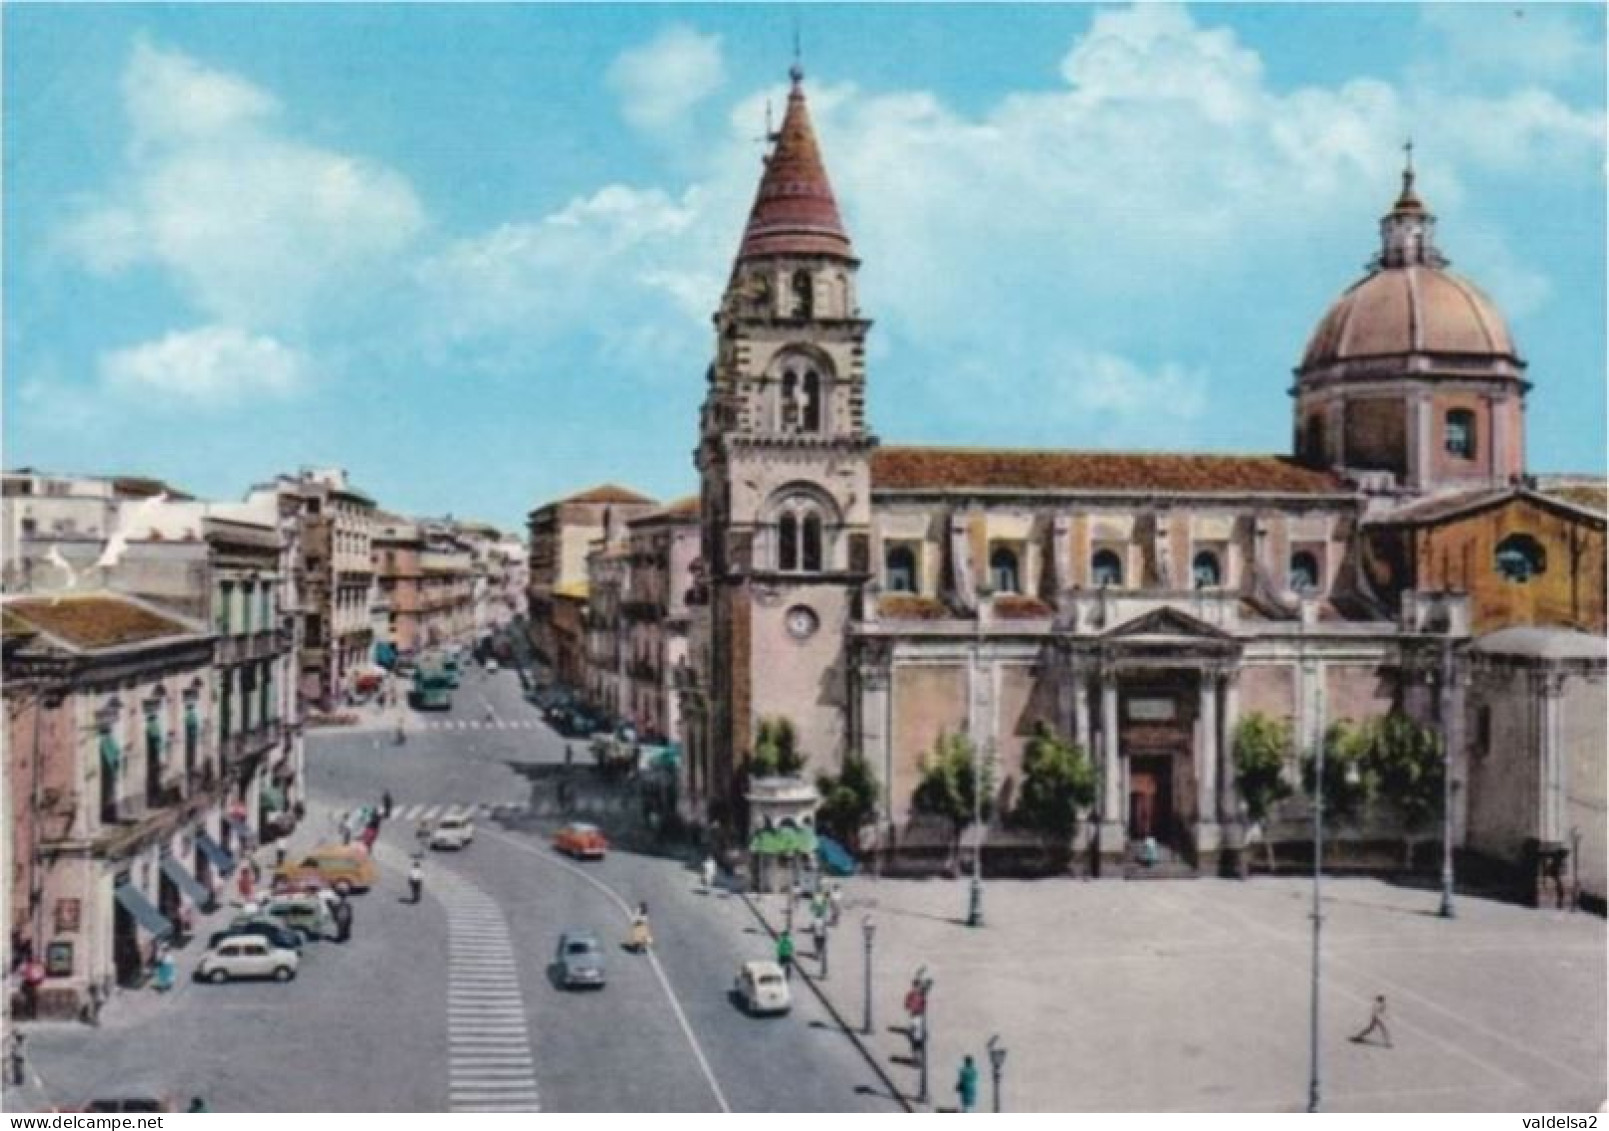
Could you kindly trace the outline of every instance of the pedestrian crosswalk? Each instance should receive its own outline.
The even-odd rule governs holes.
[[[535,719],[440,719],[422,720],[416,719],[409,724],[413,729],[423,731],[447,731],[510,730],[533,731],[548,729],[545,723]]]
[[[533,1112],[541,1110],[516,962],[506,921],[496,903],[476,886],[452,872],[442,871],[432,881],[432,889],[447,911],[449,927],[448,1035],[449,1039],[449,1110],[455,1112]]]
[[[515,817],[532,813],[534,807],[529,803],[454,802],[454,803],[417,804],[396,807],[393,817],[405,821],[434,821],[449,814],[473,817]]]

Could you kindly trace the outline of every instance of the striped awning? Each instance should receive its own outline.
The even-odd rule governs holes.
[[[117,886],[114,894],[117,902],[134,918],[141,928],[159,940],[169,938],[174,932],[173,925],[144,895],[140,890],[128,882]]]
[[[191,903],[199,908],[206,909],[213,903],[213,896],[184,866],[176,857],[168,856],[161,860],[161,870],[180,890]]]
[[[214,868],[222,875],[228,875],[234,870],[235,862],[230,853],[220,845],[207,833],[203,832],[197,834],[196,844]]]

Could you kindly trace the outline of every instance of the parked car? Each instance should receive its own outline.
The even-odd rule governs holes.
[[[196,967],[195,978],[219,984],[235,978],[270,978],[284,983],[296,977],[300,957],[296,951],[273,946],[264,938],[255,935],[224,939],[221,945],[205,953]]]
[[[468,814],[458,813],[448,813],[439,819],[430,834],[429,845],[432,849],[461,849],[468,846],[474,838],[474,822]]]
[[[497,660],[493,658],[489,658],[484,661],[484,670],[488,673],[496,673],[499,669],[499,664]]]
[[[311,939],[326,937],[334,929],[331,908],[338,897],[327,889],[316,892],[280,892],[263,904],[262,912],[300,937]]]
[[[593,825],[582,823],[568,823],[559,829],[554,838],[554,849],[576,858],[603,859],[608,849],[608,842],[602,831]]]
[[[560,937],[555,958],[560,984],[567,989],[587,986],[599,988],[604,987],[606,974],[603,949],[595,932],[572,929],[564,932]]]
[[[772,961],[759,960],[743,962],[734,985],[734,992],[747,1012],[754,1015],[787,1013],[791,1008],[791,998],[786,978],[780,965]]]
[[[368,890],[377,881],[377,869],[369,855],[360,845],[331,845],[318,846],[299,860],[287,862],[274,872],[274,883],[276,888],[281,881],[303,881],[311,877],[340,893],[360,892]]]
[[[260,916],[239,917],[227,927],[213,934],[209,940],[208,947],[215,949],[231,938],[262,937],[275,947],[288,950],[300,950],[304,940],[297,931],[271,918]]]
[[[174,1098],[157,1092],[140,1089],[131,1089],[114,1093],[108,1093],[89,1100],[80,1106],[55,1109],[66,1112],[124,1112],[167,1113],[181,1111]]]

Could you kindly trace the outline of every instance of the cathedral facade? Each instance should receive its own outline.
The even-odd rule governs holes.
[[[1382,227],[1372,269],[1323,316],[1295,373],[1292,454],[1257,456],[903,447],[881,444],[866,415],[866,340],[873,327],[856,298],[860,263],[836,205],[798,69],[718,311],[697,449],[701,551],[693,579],[690,659],[679,680],[692,809],[734,821],[742,815],[745,768],[762,718],[791,720],[812,779],[855,751],[869,760],[883,791],[878,835],[895,836],[908,819],[922,760],[943,733],[965,733],[992,763],[1003,809],[1020,779],[1024,747],[1040,721],[1077,740],[1095,760],[1101,786],[1085,839],[1096,859],[1119,859],[1134,841],[1155,837],[1206,870],[1242,825],[1230,756],[1238,720],[1251,710],[1291,722],[1297,750],[1312,750],[1331,722],[1403,711],[1446,734],[1454,779],[1466,779],[1472,743],[1467,651],[1476,630],[1526,622],[1602,639],[1605,528],[1601,499],[1552,494],[1524,477],[1526,370],[1499,311],[1476,287],[1448,271],[1410,169]],[[1438,548],[1465,545],[1456,561]]]

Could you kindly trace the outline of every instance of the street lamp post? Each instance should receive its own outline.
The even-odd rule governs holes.
[[[999,1043],[999,1036],[997,1034],[990,1037],[986,1045],[992,1076],[993,1112],[999,1114],[1002,1110],[1002,1100],[1001,1083],[1003,1068],[1007,1055],[1007,1049]]]
[[[970,709],[973,714],[970,737],[973,755],[973,825],[978,835],[974,845],[972,871],[969,886],[966,922],[969,927],[981,927],[984,923],[983,900],[983,884],[981,875],[983,838],[982,811],[982,795],[984,787],[982,756],[983,746],[978,737],[980,728],[976,719],[977,703],[976,681],[981,675],[984,603],[988,600],[990,590],[987,585],[979,588],[972,663],[974,685],[970,694]]]
[[[1311,985],[1310,990],[1310,1078],[1307,1112],[1319,1112],[1321,1087],[1320,1026],[1320,955],[1322,919],[1321,898],[1324,776],[1325,764],[1325,744],[1321,735],[1317,747],[1314,781],[1313,822],[1314,851],[1313,856]]]
[[[1443,919],[1454,919],[1456,915],[1453,901],[1454,875],[1452,813],[1453,782],[1452,765],[1452,709],[1453,705],[1452,684],[1452,645],[1450,638],[1443,642],[1440,695],[1441,740],[1443,761],[1443,837],[1441,871],[1441,899],[1439,914]]]
[[[868,914],[862,918],[862,929],[864,949],[864,993],[863,1034],[867,1036],[873,1035],[873,1009],[872,976],[873,943],[876,930],[876,925]]]

